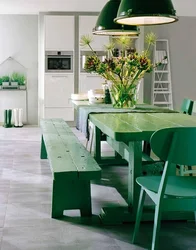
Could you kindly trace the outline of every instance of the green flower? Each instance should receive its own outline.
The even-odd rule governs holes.
[[[104,47],[106,50],[107,51],[112,53],[112,51],[113,51],[115,47],[115,43],[111,42],[110,43],[104,46]]]
[[[97,59],[97,57],[93,55],[94,56],[88,56],[84,66],[84,68],[87,72],[92,73],[90,72],[94,72],[96,73],[98,66],[99,68],[100,61],[98,57]]]
[[[120,37],[116,39],[116,43],[124,48],[125,48],[125,49],[130,47],[132,43],[132,39],[128,36],[120,36]]]
[[[93,40],[92,36],[88,35],[84,35],[82,36],[81,37],[80,42],[80,46],[85,47],[85,46],[89,46],[93,41]]]
[[[155,45],[157,39],[156,35],[152,32],[151,32],[147,34],[145,38],[145,42],[149,45]]]

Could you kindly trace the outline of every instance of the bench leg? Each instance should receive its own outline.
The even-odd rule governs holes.
[[[90,181],[70,180],[59,179],[58,181],[53,180],[53,184],[52,205],[52,218],[56,218],[61,217],[63,216],[63,212],[64,210],[68,210],[79,209],[81,214],[81,216],[91,216],[92,214],[91,202]]]
[[[41,143],[41,147],[40,158],[43,159],[47,159],[47,153],[44,141],[43,136],[42,134]]]
[[[92,213],[91,198],[90,181],[83,181],[83,182],[81,186],[80,194],[82,198],[82,202],[80,212],[82,217],[88,216],[92,216]]]

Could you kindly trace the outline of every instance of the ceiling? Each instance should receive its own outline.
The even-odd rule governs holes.
[[[108,0],[0,0],[0,14],[38,14],[39,12],[52,11],[100,11],[107,1]],[[194,0],[172,0],[178,16],[196,16],[196,1]]]

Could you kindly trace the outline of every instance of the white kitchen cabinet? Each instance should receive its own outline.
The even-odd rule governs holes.
[[[61,118],[65,120],[66,121],[74,121],[74,110],[73,108],[63,107],[58,107],[50,108],[46,107],[45,109],[45,113],[44,117],[47,119],[48,118]]]
[[[74,16],[68,16],[46,15],[45,18],[45,50],[51,50],[51,51],[55,50],[59,51],[74,50]]]
[[[45,119],[46,118],[62,118],[68,121],[74,120],[74,111],[73,106],[70,100],[71,94],[74,93],[74,75],[72,74],[45,74],[44,98]]]
[[[82,35],[91,35],[93,38],[92,47],[96,52],[96,50],[101,51],[105,50],[103,46],[109,43],[109,37],[107,36],[102,36],[94,35],[92,34],[92,30],[95,26],[98,16],[79,16],[79,37],[80,39]],[[88,48],[80,47],[80,50],[88,50]]]
[[[102,84],[105,82],[103,78],[98,75],[94,74],[86,73],[88,74],[85,73],[81,74],[80,74],[79,91],[81,93],[86,93],[89,91],[87,90],[94,89],[102,89]]]

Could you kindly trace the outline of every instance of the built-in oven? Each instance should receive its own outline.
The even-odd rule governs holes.
[[[48,72],[64,73],[65,72],[69,73],[73,72],[73,51],[46,51],[45,54],[45,71]]]
[[[84,69],[87,57],[93,55],[92,51],[80,51],[80,72],[86,72],[85,69]],[[100,60],[101,61],[103,62],[106,58],[106,52],[104,51],[95,51],[95,52],[97,56]]]

